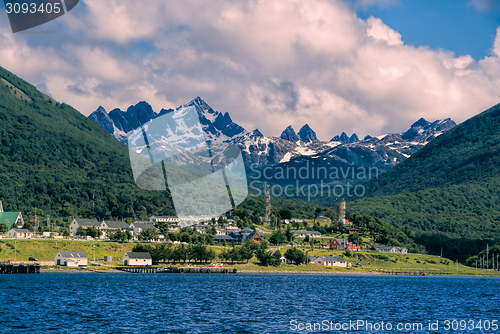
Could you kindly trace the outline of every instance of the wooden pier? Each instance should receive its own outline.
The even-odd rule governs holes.
[[[40,272],[40,265],[38,264],[16,264],[4,263],[0,263],[0,274],[39,274]]]
[[[236,268],[210,267],[168,267],[160,268],[145,266],[137,267],[131,266],[129,267],[116,267],[115,269],[131,273],[180,273],[178,274],[187,273],[207,273],[205,274],[216,273],[224,274],[231,273],[238,273]]]

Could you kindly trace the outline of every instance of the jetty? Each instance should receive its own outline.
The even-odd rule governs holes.
[[[189,273],[203,273],[207,274],[214,273],[224,274],[231,273],[238,273],[236,268],[210,267],[165,267],[159,268],[147,266],[125,266],[123,267],[115,267],[115,269],[131,273],[174,273],[178,274]]]
[[[39,274],[40,272],[40,265],[38,264],[14,264],[3,262],[4,263],[0,263],[0,274]]]

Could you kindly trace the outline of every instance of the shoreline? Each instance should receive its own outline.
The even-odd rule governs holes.
[[[423,277],[431,276],[450,277],[473,277],[496,278],[500,278],[500,275],[488,275],[480,274],[476,275],[470,274],[456,274],[430,273],[426,272],[426,275],[413,274],[415,275],[404,273],[396,273],[392,274],[383,272],[343,271],[328,272],[322,271],[299,271],[277,270],[238,270],[237,274],[245,274],[249,275],[262,274],[296,274],[319,275],[350,275],[357,276],[361,275],[378,276],[390,276]],[[129,274],[135,274],[115,269],[106,269],[102,270],[88,269],[41,269],[39,273],[44,274],[51,273],[62,274],[66,273],[71,274],[91,273],[98,274],[108,274],[112,273]],[[183,275],[189,275],[188,273]]]

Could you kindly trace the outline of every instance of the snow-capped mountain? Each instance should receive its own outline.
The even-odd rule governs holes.
[[[296,133],[292,126],[288,126],[279,137],[265,136],[257,129],[252,132],[247,131],[233,121],[228,113],[222,113],[213,109],[199,97],[178,108],[194,106],[197,112],[205,138],[214,154],[217,154],[229,144],[234,144],[241,148],[245,163],[250,164],[265,165],[288,164],[307,159],[316,159],[341,162],[346,164],[373,165],[391,167],[407,158],[434,138],[457,125],[450,119],[440,120],[429,122],[422,118],[416,122],[404,133],[388,134],[373,137],[368,135],[361,141],[355,133],[349,137],[344,131],[341,135],[334,136],[331,141],[320,141],[311,127],[307,123]],[[96,122],[119,140],[126,144],[133,130],[164,114],[172,112],[174,109],[162,109],[157,114],[147,102],[139,102],[126,110],[114,109],[108,113],[101,106],[88,117]]]
[[[136,129],[154,119],[165,114],[172,112],[174,109],[163,109],[157,114],[147,102],[142,101],[135,105],[129,107],[126,112],[117,108],[108,113],[101,106],[88,117],[90,118],[122,142],[127,144],[128,136]],[[186,104],[178,108],[193,106],[196,108],[207,141],[214,143],[228,142],[245,135],[247,131],[237,124],[233,122],[228,113],[223,114],[214,110],[199,97]]]

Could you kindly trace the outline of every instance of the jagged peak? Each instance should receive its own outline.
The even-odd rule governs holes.
[[[290,141],[295,142],[299,140],[299,138],[290,124],[281,134],[280,137],[282,139]]]
[[[424,127],[432,123],[426,120],[423,117],[421,118],[411,125],[411,128],[419,126],[422,127]]]
[[[261,137],[265,137],[264,136],[260,130],[259,129],[255,129],[252,133],[253,136]]]
[[[316,134],[311,128],[308,124],[305,124],[299,131],[297,134],[298,137],[301,141],[306,142],[314,142],[318,141]]]

